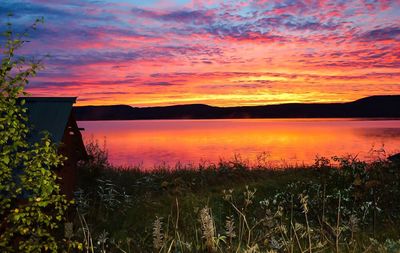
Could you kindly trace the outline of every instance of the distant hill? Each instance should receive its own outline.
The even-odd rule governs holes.
[[[395,118],[400,117],[400,95],[389,95],[387,96],[372,96],[360,99],[352,102],[342,103],[312,103],[308,104],[298,103],[294,103],[273,105],[251,106],[227,107],[217,107],[200,104],[181,105],[157,107],[146,107],[142,108],[123,105],[101,106],[82,106],[74,107],[75,116],[77,120],[128,120],[151,119],[213,119],[236,118],[335,118],[362,117],[368,118],[375,117]]]

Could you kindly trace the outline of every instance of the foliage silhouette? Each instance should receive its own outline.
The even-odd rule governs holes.
[[[0,252],[61,252],[61,245],[66,245],[56,235],[64,219],[64,215],[70,203],[67,200],[65,196],[60,193],[60,187],[56,181],[60,180],[52,169],[63,164],[65,158],[57,153],[57,146],[52,142],[48,134],[44,133],[40,142],[30,143],[28,139],[30,130],[24,100],[19,97],[28,95],[25,88],[29,81],[42,67],[41,61],[17,56],[16,51],[25,45],[28,31],[35,30],[38,24],[43,22],[43,19],[38,19],[25,32],[18,34],[14,32],[11,23],[6,24],[7,29],[4,33],[4,45],[0,45],[1,56],[0,79],[0,207]]]

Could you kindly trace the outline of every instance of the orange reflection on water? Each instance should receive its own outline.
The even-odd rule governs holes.
[[[106,146],[109,152],[110,161],[117,165],[133,165],[142,164],[146,169],[162,163],[174,165],[178,162],[196,164],[202,161],[217,162],[221,159],[232,159],[236,153],[244,159],[255,161],[259,155],[266,152],[268,161],[274,165],[312,163],[317,155],[330,157],[334,155],[343,155],[352,154],[364,159],[371,159],[371,148],[380,148],[384,146],[385,150],[390,153],[398,152],[400,148],[400,120],[369,120],[343,119],[234,119],[232,120],[160,120],[79,122],[79,126],[85,128],[84,135],[86,140],[92,137],[100,141],[106,138]]]

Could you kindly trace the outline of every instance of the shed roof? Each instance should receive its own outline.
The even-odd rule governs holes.
[[[29,121],[29,125],[32,129],[29,136],[28,140],[32,143],[40,140],[42,136],[40,133],[46,131],[50,133],[51,140],[55,143],[61,143],[72,109],[72,105],[76,102],[76,97],[24,97],[26,103],[25,104],[27,111]]]

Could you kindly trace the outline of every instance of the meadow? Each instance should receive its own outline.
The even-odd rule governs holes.
[[[255,103],[258,108],[252,116],[267,116],[260,103],[288,103],[283,111],[293,117],[308,117],[310,110],[291,111],[293,103],[346,102],[364,96],[398,94],[398,88],[392,83],[397,74],[389,72],[398,67],[395,55],[399,43],[392,35],[398,34],[397,15],[387,15],[398,9],[397,5],[373,3],[354,9],[359,3],[325,5],[324,9],[340,8],[345,15],[325,24],[330,13],[317,9],[325,18],[304,24],[308,16],[315,16],[315,10],[295,1],[286,11],[278,2],[271,5],[284,19],[269,14],[271,6],[251,9],[245,4],[233,13],[229,4],[189,9],[185,6],[169,9],[144,7],[136,3],[131,5],[90,1],[92,3],[40,6],[33,3],[27,8],[18,8],[28,3],[5,5],[6,15],[1,33],[0,94],[0,252],[130,252],[210,252],[247,253],[270,252],[400,252],[400,160],[387,160],[386,154],[378,152],[375,160],[366,162],[355,156],[316,157],[312,165],[275,166],[262,155],[252,162],[235,155],[234,159],[194,164],[161,165],[150,171],[140,167],[118,167],[109,162],[108,153],[95,142],[87,144],[89,159],[79,164],[79,183],[72,201],[62,194],[55,168],[59,168],[68,158],[60,154],[63,147],[52,137],[51,126],[42,134],[35,133],[23,96],[80,96],[79,105],[134,104],[139,107],[197,103],[243,106]],[[348,108],[327,106],[330,117],[398,117],[397,102],[383,101],[381,97],[376,105]],[[304,137],[304,129],[310,129],[314,139],[327,140],[330,152],[337,139],[344,139],[359,149],[360,144],[346,136],[327,132],[323,135],[316,134],[315,129],[305,127],[299,134]],[[48,125],[60,125],[58,113],[50,114],[45,107],[41,113]],[[182,105],[189,110],[178,115],[173,110],[168,118],[191,118],[193,106]],[[240,139],[246,131],[233,131],[227,140],[237,137],[239,147],[246,149]],[[145,135],[130,127],[144,140],[139,146],[140,151],[155,133]],[[51,29],[37,30],[45,16],[50,18]],[[356,43],[353,51],[337,47],[344,42]],[[212,144],[205,155],[221,154]],[[192,118],[216,118],[206,111]],[[173,138],[171,147],[183,147],[175,141],[179,135],[167,133]],[[360,13],[376,23],[375,27],[359,18]],[[391,131],[379,124],[390,140],[394,139]],[[361,137],[376,136],[372,131],[361,131]],[[185,149],[192,148],[197,142],[189,138]],[[227,133],[225,124],[221,132],[209,131],[213,136]],[[297,141],[306,148],[311,146],[308,139]],[[140,27],[125,25],[132,17]],[[221,116],[240,115],[247,118],[249,114],[232,112]],[[26,44],[38,38],[21,53],[16,52]],[[292,15],[292,6],[306,15]],[[307,37],[307,31],[320,29],[319,33]],[[189,24],[178,28],[168,22]],[[254,132],[255,141],[266,135]],[[69,126],[64,133],[76,136]],[[48,61],[51,68],[43,69],[43,62]],[[333,66],[338,74],[327,75]],[[33,37],[28,35],[36,29],[39,34]],[[266,59],[272,67],[265,71]],[[283,139],[293,141],[293,135],[288,135]],[[30,19],[35,20],[30,26],[24,23]],[[277,28],[266,32],[266,25]],[[382,55],[390,59],[382,64]],[[150,118],[158,118],[150,109]],[[317,112],[310,116],[328,116]],[[120,136],[125,140],[130,140],[125,133]],[[173,127],[190,128],[172,123]],[[129,15],[122,19],[116,13]],[[155,23],[161,26],[141,27]],[[202,138],[208,145],[211,138]],[[262,148],[268,150],[265,143],[260,143]],[[42,70],[43,74],[30,82]],[[32,142],[30,137],[41,137]],[[141,160],[147,159],[136,152]],[[312,53],[306,43],[313,46]],[[104,27],[108,22],[114,27]],[[123,19],[124,25],[116,26]],[[156,158],[163,157],[156,151]],[[340,146],[340,152],[347,152]]]
[[[215,164],[183,165],[179,164],[173,168],[162,166],[152,171],[144,171],[139,168],[114,167],[108,163],[106,151],[94,142],[86,145],[91,158],[88,162],[80,164],[80,185],[75,197],[76,210],[70,214],[72,222],[66,224],[65,238],[83,242],[84,252],[356,252],[400,252],[400,180],[399,163],[377,156],[376,161],[367,163],[350,156],[329,158],[317,157],[314,165],[273,168],[263,159],[251,164],[238,156],[230,161],[221,161]]]

